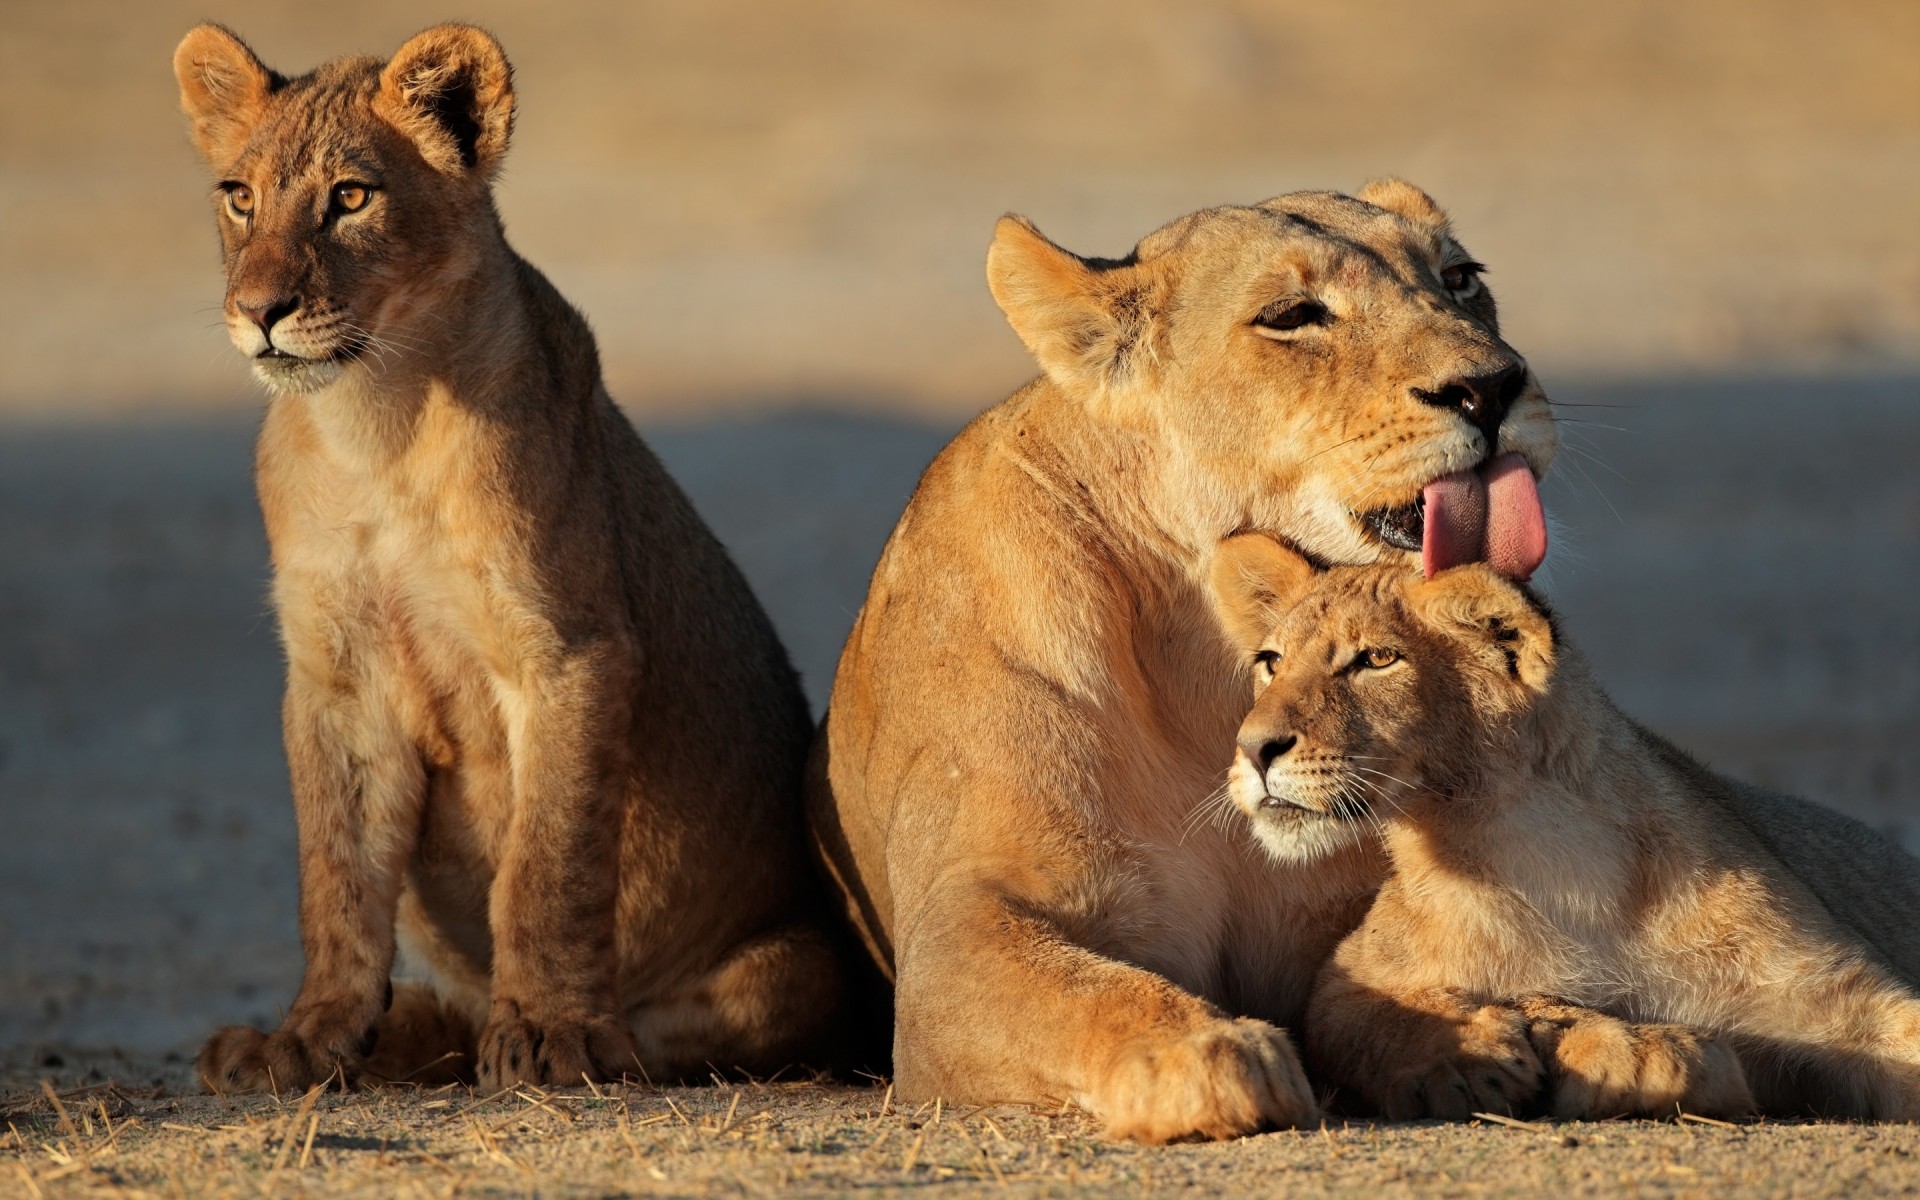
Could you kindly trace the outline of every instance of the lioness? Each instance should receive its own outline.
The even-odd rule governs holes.
[[[1424,555],[1438,565],[1490,552],[1513,575],[1529,574],[1546,550],[1535,481],[1557,446],[1549,405],[1520,357],[1499,338],[1493,301],[1434,201],[1408,184],[1386,180],[1351,196],[1313,192],[1196,213],[1151,234],[1122,260],[1076,258],[1015,216],[1001,220],[986,264],[992,293],[1045,374],[970,425],[932,464],[885,549],[841,660],[810,780],[809,811],[820,847],[877,959],[896,981],[895,1083],[903,1097],[960,1101],[1073,1099],[1131,1138],[1222,1137],[1314,1119],[1315,1103],[1284,1028],[1302,1013],[1316,966],[1361,915],[1383,869],[1376,848],[1359,839],[1279,880],[1239,836],[1190,820],[1218,784],[1222,756],[1244,711],[1234,659],[1215,630],[1207,598],[1206,563],[1221,538],[1242,528],[1283,532],[1333,563]],[[1524,464],[1488,483],[1486,465],[1509,453]],[[1422,495],[1432,492],[1436,519],[1423,522]]]
[[[1545,610],[1525,591],[1476,564],[1426,578],[1386,566],[1317,573],[1304,558],[1256,534],[1227,541],[1213,572],[1227,626],[1253,656],[1259,699],[1240,729],[1230,796],[1277,858],[1292,865],[1339,830],[1371,826],[1383,831],[1392,871],[1362,925],[1341,942],[1316,984],[1306,1020],[1307,1061],[1315,1076],[1389,1115],[1454,1115],[1527,1106],[1545,1081],[1550,1111],[1561,1117],[1751,1113],[1914,1119],[1920,1110],[1920,863],[1858,822],[1804,801],[1763,792],[1715,775],[1615,710]]]
[[[798,790],[810,721],[794,675],[767,619],[729,558],[605,392],[588,325],[506,241],[490,194],[515,115],[509,63],[493,37],[473,27],[440,25],[408,41],[391,60],[342,58],[294,80],[273,73],[229,30],[206,24],[181,42],[174,63],[194,140],[219,181],[211,197],[226,257],[228,334],[273,394],[259,439],[256,476],[274,563],[273,595],[288,660],[284,731],[299,830],[304,983],[277,1031],[220,1030],[199,1055],[200,1073],[216,1089],[303,1088],[324,1078],[402,1077],[456,1051],[485,1086],[781,1064],[828,1022],[840,985],[804,857]],[[396,943],[424,982],[392,988]]]

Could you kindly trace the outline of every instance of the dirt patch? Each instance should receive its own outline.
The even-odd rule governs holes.
[[[896,1104],[885,1084],[857,1087],[801,1081],[658,1089],[636,1081],[587,1089],[521,1088],[489,1096],[460,1087],[235,1099],[180,1093],[182,1066],[121,1061],[78,1065],[31,1080],[18,1070],[0,1077],[0,1189],[45,1195],[530,1195],[553,1196],[933,1193],[1159,1195],[1178,1190],[1215,1194],[1438,1195],[1867,1195],[1911,1191],[1920,1173],[1920,1128],[1778,1122],[1734,1126],[1683,1119],[1675,1122],[1409,1124],[1333,1122],[1313,1131],[1272,1133],[1229,1143],[1152,1148],[1107,1142],[1077,1109]]]

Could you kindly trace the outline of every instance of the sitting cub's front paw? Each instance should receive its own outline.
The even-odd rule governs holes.
[[[1537,1097],[1545,1073],[1529,1039],[1527,1020],[1517,1011],[1504,1005],[1484,1005],[1461,1020],[1438,1024],[1424,1054],[1417,1054],[1384,1082],[1381,1107],[1384,1115],[1393,1120],[1424,1119],[1463,1120],[1481,1111],[1515,1116]]]
[[[1636,1024],[1591,1012],[1566,1023],[1536,1023],[1534,1036],[1551,1074],[1552,1114],[1559,1119],[1604,1119],[1619,1116],[1670,1117],[1682,1112],[1721,1118],[1751,1116],[1756,1107],[1739,1060],[1728,1046],[1680,1025]]]
[[[1135,1038],[1118,1052],[1099,1084],[1082,1101],[1105,1122],[1108,1135],[1153,1143],[1187,1139],[1223,1139],[1252,1133],[1264,1128],[1303,1126],[1318,1119],[1318,1109],[1294,1048],[1284,1030],[1253,1019],[1224,1020],[1181,1038]]]
[[[372,1034],[369,1030],[350,1042],[340,1035],[327,1036],[316,1031],[296,1032],[285,1025],[270,1034],[249,1027],[233,1026],[220,1029],[205,1043],[196,1060],[197,1074],[208,1089],[216,1092],[301,1091],[331,1079],[344,1087],[354,1081],[365,1054],[371,1049]]]
[[[542,1018],[525,1015],[519,1004],[497,1002],[478,1038],[477,1073],[483,1089],[496,1090],[518,1083],[558,1086],[580,1086],[587,1078],[597,1082],[619,1079],[623,1073],[639,1069],[634,1036],[628,1024],[617,1016]]]

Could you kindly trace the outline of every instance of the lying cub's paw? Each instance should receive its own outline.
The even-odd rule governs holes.
[[[248,1027],[232,1026],[220,1029],[206,1041],[195,1062],[202,1084],[214,1092],[302,1091],[332,1079],[344,1087],[355,1080],[371,1035],[348,1047],[336,1039],[321,1039],[293,1032],[284,1026],[269,1035]]]
[[[597,1081],[616,1080],[624,1073],[639,1069],[633,1032],[625,1021],[612,1015],[582,1019],[540,1019],[524,1016],[518,1004],[496,1004],[478,1038],[477,1071],[482,1089],[496,1090],[518,1083],[577,1087],[586,1079]]]
[[[1081,1102],[1105,1121],[1108,1135],[1153,1143],[1193,1139],[1219,1139],[1240,1136],[1265,1128],[1302,1126],[1318,1120],[1318,1109],[1294,1048],[1284,1030],[1253,1019],[1223,1020],[1186,1037],[1136,1038],[1120,1049],[1099,1084]]]
[[[1545,1073],[1528,1036],[1528,1022],[1518,1011],[1502,1005],[1485,1005],[1464,1020],[1439,1025],[1425,1052],[1393,1074],[1383,1087],[1382,1114],[1395,1121],[1428,1118],[1463,1120],[1480,1111],[1513,1116],[1529,1105],[1539,1093]]]
[[[1603,1119],[1619,1116],[1671,1117],[1683,1112],[1722,1118],[1750,1116],[1756,1108],[1737,1056],[1725,1045],[1679,1025],[1634,1024],[1595,1012],[1573,1021],[1553,1035],[1549,1057],[1553,1116],[1562,1119]]]

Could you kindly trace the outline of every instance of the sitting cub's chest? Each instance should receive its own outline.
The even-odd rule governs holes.
[[[275,594],[291,657],[329,676],[334,687],[393,712],[430,760],[445,767],[505,738],[499,714],[504,691],[518,686],[529,651],[528,640],[543,624],[515,583],[512,544],[471,514],[460,490],[422,488],[337,468],[317,475],[305,504],[268,519],[276,567]]]

